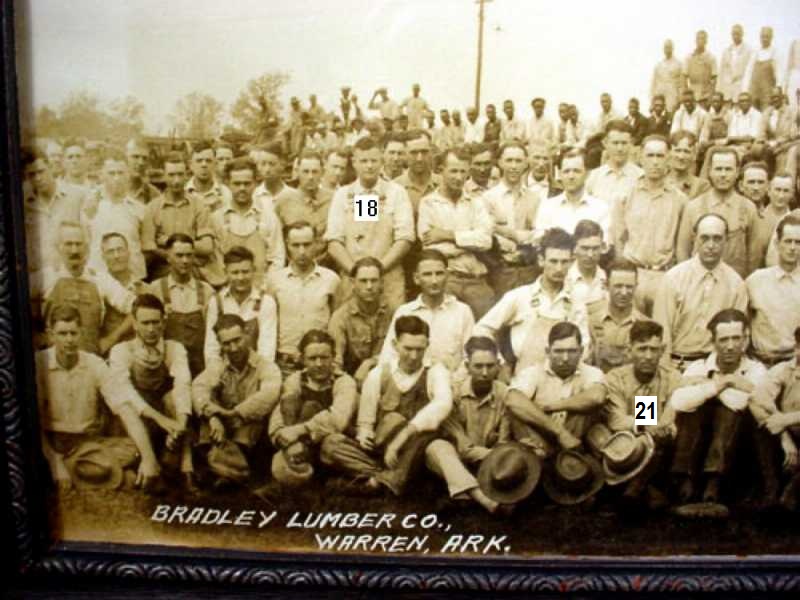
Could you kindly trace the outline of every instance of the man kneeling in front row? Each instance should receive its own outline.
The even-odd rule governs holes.
[[[300,339],[299,348],[303,369],[290,374],[283,386],[279,405],[272,413],[269,424],[269,436],[277,451],[272,460],[272,476],[279,486],[297,486],[312,480],[319,448],[327,435],[344,433],[350,424],[358,402],[356,382],[351,376],[335,368],[335,341],[327,332],[311,329]]]
[[[199,435],[196,446],[204,451],[209,469],[216,477],[214,487],[223,487],[231,482],[244,483],[250,478],[251,470],[248,456],[261,437],[268,418],[278,402],[281,385],[281,375],[278,367],[251,348],[245,320],[234,314],[222,314],[213,328],[222,353],[222,360],[213,360],[195,380],[192,387],[195,412],[199,419]]]
[[[41,420],[43,453],[49,465],[52,478],[61,490],[94,485],[115,488],[122,484],[122,469],[135,466],[137,451],[141,456],[137,480],[141,483],[158,472],[158,464],[146,438],[144,426],[123,394],[115,388],[110,372],[104,361],[97,355],[79,350],[81,331],[81,317],[77,309],[71,305],[59,304],[50,311],[48,335],[54,346],[36,353],[37,392]],[[109,437],[111,415],[108,409],[120,418],[131,439],[124,437]]]
[[[425,364],[424,358],[429,342],[429,325],[417,316],[403,316],[394,321],[396,358],[373,369],[365,379],[357,419],[357,434],[355,440],[343,434],[331,434],[322,442],[321,459],[323,463],[363,481],[362,490],[379,490],[383,485],[397,495],[402,494],[409,480],[421,464],[425,449],[435,436],[435,432],[452,409],[452,395],[449,371],[441,364]]]

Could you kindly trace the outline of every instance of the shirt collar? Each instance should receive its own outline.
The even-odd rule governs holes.
[[[472,387],[472,381],[471,377],[467,377],[459,384],[458,397],[461,399],[468,399],[478,401],[478,405],[479,407],[492,402],[495,396],[497,381],[493,382],[489,392],[486,396],[481,399],[477,397]]]
[[[254,351],[250,349],[248,356],[245,366],[241,371],[237,370],[233,364],[231,363],[226,355],[223,357],[223,361],[224,367],[228,370],[240,373],[247,369],[245,367],[249,366],[253,368],[257,368],[258,364],[259,358],[258,354]]]
[[[704,364],[706,372],[709,374],[719,372],[719,368],[717,360],[717,356],[716,352],[712,352],[705,360]],[[744,355],[743,355],[738,366],[734,372],[740,375],[745,375],[749,369],[750,365],[750,360]]]
[[[539,295],[545,293],[541,285],[541,276],[530,285],[531,302],[532,306],[539,306]],[[553,303],[563,300],[571,302],[571,298],[566,286],[563,286],[554,299]]]
[[[159,340],[155,346],[155,348],[163,358],[165,356],[166,346],[166,342],[163,336]],[[145,346],[144,342],[137,336],[132,340],[133,350],[140,349],[144,350]]]
[[[349,305],[348,310],[351,315],[360,315],[365,317],[372,316],[365,314],[360,310],[357,299],[353,296],[349,301]],[[380,300],[379,305],[375,314],[380,314],[385,313],[388,309],[388,305],[382,300]]]
[[[321,273],[320,266],[315,263],[314,269],[302,278],[320,277]],[[287,265],[284,269],[288,277],[293,278],[301,278],[301,276],[295,273],[291,266]]]
[[[177,201],[166,191],[162,196],[163,205],[181,206],[185,204],[190,204],[190,199],[184,194],[181,199]]]
[[[421,310],[423,309],[434,310],[424,303],[422,297],[421,293],[416,299],[412,300],[409,304],[409,308],[413,311]],[[445,307],[455,302],[455,297],[451,294],[445,293],[443,300],[439,308]]]
[[[399,358],[396,357],[392,358],[389,364],[391,374],[394,376],[398,375],[407,378],[418,378],[424,369],[429,367],[431,363],[430,358],[426,356],[423,360],[422,365],[419,370],[411,374],[407,373],[399,368]]]
[[[252,285],[250,293],[245,300],[245,302],[257,300],[261,294],[260,290]],[[220,292],[223,298],[233,298],[233,295],[231,291],[230,284],[229,284],[224,287],[222,291]]]
[[[167,283],[169,289],[178,288],[188,288],[193,290],[197,290],[197,279],[194,277],[190,277],[189,281],[184,284],[179,282],[175,279],[171,273],[167,275]]]
[[[595,273],[594,279],[590,281],[584,278],[577,265],[577,262],[573,262],[568,271],[567,276],[567,280],[571,282],[584,281],[588,284],[605,281],[607,278],[606,273],[598,266]]]
[[[694,262],[694,268],[703,274],[710,273],[715,279],[719,279],[722,269],[723,262],[722,260],[710,271],[704,266],[700,260],[699,256],[696,254],[691,258]]]
[[[67,372],[85,368],[87,366],[85,358],[82,351],[78,351],[78,359],[76,363],[71,369],[67,369],[58,363],[57,359],[55,346],[52,346],[46,349],[47,355],[47,363],[49,371],[62,371]]]

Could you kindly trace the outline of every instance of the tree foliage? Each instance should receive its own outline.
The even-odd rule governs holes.
[[[222,116],[224,109],[222,104],[213,97],[202,92],[195,91],[188,94],[176,102],[171,120],[178,136],[205,139],[215,138],[220,132]]]
[[[280,90],[290,81],[290,75],[285,72],[269,72],[249,81],[232,106],[231,115],[241,129],[246,132],[259,137],[264,130],[269,119],[273,118],[280,120],[282,105],[279,99]]]
[[[90,140],[122,140],[143,132],[145,109],[143,103],[133,96],[116,99],[109,102],[102,102],[99,97],[85,90],[72,93],[56,110],[46,104],[36,110],[33,121],[26,129],[29,133],[37,137],[50,138],[80,137]]]

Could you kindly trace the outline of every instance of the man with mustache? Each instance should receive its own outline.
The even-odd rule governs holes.
[[[105,316],[105,307],[107,303],[123,314],[130,316],[134,295],[107,273],[96,274],[86,268],[88,253],[88,247],[85,230],[80,224],[69,222],[61,222],[58,231],[60,267],[56,269],[46,269],[42,274],[42,283],[39,289],[37,281],[32,281],[31,295],[34,299],[38,297],[43,300],[43,313],[46,320],[52,307],[63,304],[75,307],[81,315],[81,329],[80,350],[96,354],[104,354],[109,348],[109,340],[116,339],[117,334],[102,339],[100,334]],[[119,327],[128,328],[130,323],[126,320]]]

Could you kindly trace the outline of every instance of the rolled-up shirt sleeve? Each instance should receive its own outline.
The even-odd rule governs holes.
[[[246,421],[259,421],[268,417],[274,410],[279,401],[281,386],[281,374],[279,368],[272,362],[262,362],[258,368],[258,389],[235,407],[235,411]]]
[[[111,350],[109,357],[110,376],[112,381],[113,390],[106,399],[107,403],[112,407],[112,411],[116,413],[123,404],[129,404],[138,415],[142,414],[148,405],[134,387],[130,378],[130,370],[133,360],[127,343],[121,343],[114,346]]]
[[[285,248],[280,220],[273,210],[264,210],[261,217],[260,229],[262,237],[267,248],[267,254],[268,270],[274,270],[283,268],[286,257]]]
[[[380,395],[380,382],[383,366],[379,364],[369,372],[362,387],[357,418],[357,427],[359,432],[365,432],[374,433],[375,424],[377,416],[377,408]]]
[[[494,225],[493,221],[488,211],[483,203],[479,200],[473,201],[474,209],[474,228],[464,230],[454,231],[455,243],[458,247],[470,250],[485,251],[489,250],[492,245],[492,236]]]
[[[346,205],[347,197],[343,187],[334,194],[329,210],[326,229],[324,237],[325,241],[330,242],[335,241],[345,244],[346,222]]]
[[[333,400],[330,407],[318,413],[306,422],[306,426],[309,432],[312,441],[318,442],[327,435],[331,433],[342,433],[350,423],[356,407],[358,396],[355,380],[347,374],[341,374],[335,381],[333,385]]]
[[[205,410],[212,401],[215,388],[219,385],[224,366],[221,361],[208,362],[202,373],[199,374],[192,383],[192,397],[194,409],[196,414],[201,416],[205,416]]]
[[[607,402],[605,406],[609,428],[614,431],[629,431],[633,429],[635,422],[634,416],[628,412],[627,408],[632,400],[627,394],[622,383],[622,378],[612,372],[606,377]]]
[[[453,405],[452,391],[449,371],[442,364],[438,363],[429,368],[427,383],[429,402],[410,420],[410,424],[414,426],[418,432],[435,431],[451,412]]]
[[[259,333],[257,347],[258,354],[269,361],[274,362],[275,360],[277,344],[277,326],[278,320],[276,303],[273,297],[268,294],[264,294],[261,300],[258,319],[259,325]]]
[[[173,385],[172,392],[177,417],[183,415],[190,416],[192,413],[191,378],[186,350],[183,346],[178,343],[174,343],[166,342],[167,346],[165,361],[169,362],[168,367],[170,375],[173,377]]]
[[[135,299],[135,295],[124,287],[114,278],[107,274],[103,274],[96,278],[95,282],[101,295],[113,308],[126,315],[131,313],[132,306]]]
[[[414,222],[414,214],[412,205],[407,192],[403,187],[394,191],[395,195],[393,199],[394,216],[393,223],[394,242],[403,241],[414,242],[416,238]]]

